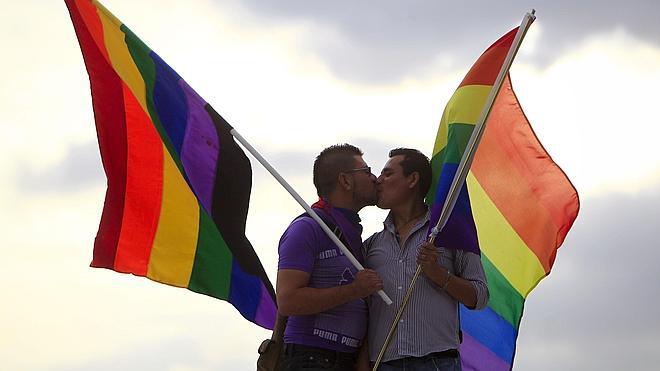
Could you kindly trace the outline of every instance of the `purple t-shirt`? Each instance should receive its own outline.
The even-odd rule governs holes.
[[[280,239],[278,269],[293,269],[310,273],[309,287],[325,288],[348,284],[352,282],[357,271],[346,257],[311,217],[305,216],[294,220]],[[357,351],[366,332],[368,310],[365,299],[358,299],[314,315],[289,316],[284,337],[284,342],[324,348],[337,351],[353,353]],[[348,242],[352,251],[358,260],[362,263],[361,238],[361,227],[350,222],[338,209],[330,209],[330,215],[343,234],[343,240]]]

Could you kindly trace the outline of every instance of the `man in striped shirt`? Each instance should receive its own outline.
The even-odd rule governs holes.
[[[432,171],[428,158],[417,150],[401,148],[392,151],[377,181],[378,195],[378,207],[391,210],[384,223],[384,229],[370,237],[365,243],[366,266],[376,271],[384,283],[384,289],[395,302],[389,306],[376,298],[369,301],[368,351],[371,362],[376,360],[419,263],[423,270],[391,341],[383,357],[379,370],[461,370],[458,348],[461,341],[458,312],[460,303],[471,309],[481,309],[485,307],[489,296],[484,272],[479,255],[461,250],[438,248],[426,243],[430,213],[423,200],[431,184]]]

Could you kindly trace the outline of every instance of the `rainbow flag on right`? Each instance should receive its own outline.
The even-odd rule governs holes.
[[[576,218],[579,208],[579,200],[577,192],[563,171],[554,163],[537,138],[519,104],[507,75],[494,103],[464,186],[460,193],[454,209],[444,229],[436,238],[436,244],[480,254],[488,283],[490,298],[487,308],[479,311],[468,310],[461,305],[460,314],[463,339],[460,349],[464,370],[510,370],[512,367],[525,299],[541,280],[550,273],[557,251]],[[431,227],[435,226],[456,170],[479,116],[517,32],[518,27],[505,35],[488,48],[472,67],[448,103],[443,114],[434,146],[432,161],[434,182],[427,198],[427,204],[432,205]]]

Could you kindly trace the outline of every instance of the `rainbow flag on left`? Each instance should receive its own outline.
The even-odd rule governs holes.
[[[79,41],[90,80],[92,99],[101,156],[108,182],[105,204],[94,246],[92,266],[133,274],[228,301],[247,319],[265,328],[273,328],[276,312],[274,290],[257,256],[244,233],[251,186],[251,169],[250,162],[231,136],[232,127],[170,67],[100,3],[88,0],[65,0]]]

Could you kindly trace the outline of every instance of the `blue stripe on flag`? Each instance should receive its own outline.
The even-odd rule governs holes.
[[[482,310],[470,310],[461,305],[460,308],[460,315],[461,329],[503,359],[512,362],[515,349],[515,341],[517,337],[517,332],[509,323],[490,308],[488,307]]]

